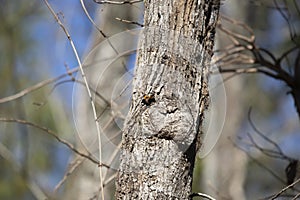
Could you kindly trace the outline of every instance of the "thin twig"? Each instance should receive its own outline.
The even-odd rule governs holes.
[[[43,131],[54,138],[59,142],[63,144],[75,153],[81,156],[98,165],[99,166],[103,166],[107,168],[111,168],[108,165],[101,163],[93,158],[90,154],[87,154],[83,153],[75,148],[73,145],[57,136],[57,134],[53,131],[47,128],[36,124],[31,122],[19,119],[5,118],[0,118],[0,121],[5,122],[12,122],[26,125],[31,126]]]
[[[54,194],[57,193],[58,189],[62,186],[70,175],[83,163],[84,159],[76,158],[74,161],[69,164],[68,169],[61,180],[59,182],[55,187],[54,190]]]
[[[223,19],[233,24],[237,25],[247,31],[248,33],[251,37],[251,39],[250,40],[254,42],[255,38],[254,32],[253,32],[252,28],[251,28],[246,24],[240,21],[238,21],[234,19],[228,17],[224,15],[221,15],[222,19]]]
[[[300,193],[296,194],[291,200],[294,200],[299,199],[300,195]]]
[[[108,43],[112,48],[115,52],[115,53],[119,54],[118,53],[117,49],[113,46],[107,35],[100,29],[91,17],[89,13],[86,8],[83,0],[80,0],[81,4],[82,7],[85,13],[89,20],[93,25],[100,33],[104,38],[106,38]]]
[[[268,137],[267,137],[260,131],[258,129],[254,124],[251,118],[251,113],[252,109],[250,108],[248,112],[248,119],[251,126],[257,134],[261,137],[266,141],[273,145],[277,150],[277,155],[280,155],[282,159],[285,159],[290,161],[293,160],[293,159],[285,155],[282,151],[278,144],[272,140]]]
[[[295,200],[299,199],[300,195],[300,193],[296,193],[298,194],[294,196],[291,200]]]
[[[0,144],[0,156],[4,158],[12,167],[17,173],[21,173],[21,169],[22,170],[20,165],[14,157],[11,151],[8,149],[1,143]],[[47,199],[47,196],[41,188],[29,177],[27,177],[27,178],[23,180],[33,196],[38,200],[43,200]]]
[[[296,184],[300,182],[300,178],[298,179],[291,184],[282,189],[282,190],[272,197],[271,200],[274,200],[287,190],[291,188],[296,185]]]
[[[194,194],[190,195],[190,198],[193,199],[195,197],[202,197],[206,199],[212,200],[216,200],[216,199],[206,194],[202,193],[192,193]]]
[[[76,48],[74,43],[68,31],[55,12],[51,6],[48,2],[48,0],[44,0],[45,3],[51,13],[67,37],[74,53],[77,61],[78,62],[81,74],[84,81],[87,92],[90,99],[90,101],[93,113],[95,123],[97,132],[98,139],[99,155],[99,161],[101,164],[102,160],[102,156],[101,139],[100,126],[98,121],[97,120],[97,114],[95,104],[93,100],[91,91],[88,83],[87,78],[83,69],[83,67]],[[100,181],[101,187],[103,184],[102,169],[99,167]],[[104,192],[102,187],[102,189],[101,196],[102,200],[106,199],[104,197]]]
[[[283,155],[276,151],[264,148],[257,144],[257,143],[251,135],[250,133],[247,133],[247,135],[251,142],[251,145],[248,146],[253,147],[254,147],[254,148],[259,150],[260,152],[269,157],[275,158],[278,159],[285,159],[284,155]]]
[[[267,167],[262,163],[256,159],[246,150],[240,146],[235,143],[235,142],[231,140],[234,146],[239,149],[246,153],[248,157],[252,160],[259,166],[264,169],[268,172],[275,178],[282,183],[285,184],[285,181],[282,179],[277,174]]]
[[[116,1],[104,0],[92,0],[96,3],[101,4],[110,4],[117,5],[132,4],[142,2],[144,1],[142,0],[133,0],[129,1],[131,0],[127,0],[120,2]]]
[[[265,69],[261,69],[254,67],[250,67],[252,68],[227,68],[229,69],[225,68],[221,68],[219,69],[220,73],[234,73],[234,75],[250,73],[261,73],[266,75],[275,79],[281,80],[281,79],[277,74],[273,74],[272,72],[264,70]]]
[[[279,12],[283,18],[287,23],[289,29],[290,39],[296,44],[298,43],[295,40],[295,38],[297,35],[295,28],[292,24],[291,21],[291,15],[288,8],[287,3],[288,2],[285,2],[285,6],[282,8],[278,5],[277,0],[273,0],[274,3],[276,8]],[[286,12],[282,11],[285,10],[286,10]]]
[[[116,178],[117,174],[118,173],[115,173],[111,176],[104,182],[103,187],[107,186],[108,184]],[[98,198],[97,199],[98,193],[102,192],[101,191],[101,188],[99,188],[98,192],[91,197],[87,199],[90,200],[95,200],[93,199],[97,200]]]
[[[141,27],[144,27],[144,25],[138,22],[134,21],[127,20],[119,18],[114,18],[117,20],[125,23],[137,25]]]
[[[285,57],[287,57],[287,55],[296,50],[300,48],[298,45],[296,46],[295,46],[284,52],[277,60],[277,61],[280,65],[280,63]]]
[[[83,0],[80,0],[81,5],[85,13],[89,20],[93,25],[99,32],[104,38],[107,38],[106,34],[99,28],[91,17],[89,13],[86,8]]]
[[[4,103],[18,99],[28,94],[45,86],[70,75],[71,74],[75,73],[75,72],[79,71],[79,67],[77,67],[57,77],[48,79],[40,82],[17,93],[13,95],[5,97],[0,99],[0,104],[3,103]]]

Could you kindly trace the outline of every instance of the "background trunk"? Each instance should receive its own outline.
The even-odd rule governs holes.
[[[136,3],[135,8],[131,5],[116,6],[110,5],[102,5],[96,12],[96,23],[99,29],[105,33],[106,37],[105,39],[96,28],[91,35],[92,48],[88,49],[84,58],[85,72],[92,88],[100,94],[102,98],[95,96],[97,108],[97,112],[101,114],[100,122],[102,130],[101,134],[101,138],[107,138],[110,136],[118,135],[119,128],[115,122],[116,116],[112,116],[112,109],[109,103],[113,102],[112,96],[118,82],[126,72],[124,66],[120,64],[120,60],[126,64],[126,60],[116,52],[111,49],[115,48],[106,39],[116,34],[137,27],[130,24],[118,21],[114,18],[119,18],[129,20],[135,20],[141,15]],[[95,140],[96,132],[92,113],[88,96],[84,87],[79,85],[75,89],[76,94],[74,111],[77,129],[80,136],[79,140],[77,141],[78,145],[84,144],[87,149],[98,157],[98,144]],[[70,178],[67,191],[63,199],[91,199],[97,197],[100,189],[99,175],[98,166],[88,161],[84,160]],[[110,165],[112,169],[102,168],[104,189],[105,195],[105,199],[112,199],[114,195],[114,179],[115,167],[111,162],[115,160],[112,155],[116,148],[116,146],[105,145],[102,151],[102,161]],[[117,57],[120,56],[118,62],[109,63],[109,66],[104,65],[104,59]],[[114,141],[106,142],[104,140],[102,145],[115,142],[116,143],[120,142],[120,138],[119,141]],[[81,76],[77,79],[82,80]],[[127,41],[127,44],[132,41]],[[82,151],[86,150],[83,147]]]
[[[145,29],[140,40],[137,62],[133,84],[133,90],[132,103],[123,132],[123,140],[121,152],[121,162],[116,185],[116,199],[187,199],[191,192],[192,174],[196,152],[201,143],[201,130],[204,112],[208,106],[209,98],[207,86],[207,78],[213,43],[215,29],[219,8],[219,1],[203,1],[164,0],[153,2],[149,0],[145,2]]]
[[[244,192],[244,183],[246,176],[248,159],[246,154],[242,151],[234,146],[241,131],[247,117],[245,115],[249,108],[249,102],[244,101],[242,97],[250,93],[251,90],[247,87],[247,82],[243,76],[237,76],[227,79],[233,74],[223,74],[224,80],[226,80],[224,83],[226,90],[226,99],[227,105],[226,120],[220,137],[217,144],[206,158],[202,160],[203,164],[202,179],[202,187],[196,186],[206,193],[210,194],[219,200],[225,200],[229,199],[234,200],[242,200],[246,199]],[[247,2],[236,0],[228,1],[222,5],[221,13],[234,19],[238,19],[241,21],[245,21],[249,12],[249,8]],[[226,46],[227,39],[221,34],[217,34],[216,49],[224,49]],[[232,26],[231,30],[237,27]],[[252,84],[255,85],[254,79]],[[254,97],[256,94],[251,93]],[[230,162],[227,161],[230,157]]]

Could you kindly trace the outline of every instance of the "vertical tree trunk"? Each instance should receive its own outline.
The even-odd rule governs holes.
[[[207,85],[209,65],[214,41],[215,26],[217,21],[220,2],[211,0],[159,0],[155,1],[145,0],[145,29],[141,36],[133,85],[132,103],[123,132],[123,140],[121,152],[121,162],[116,184],[116,199],[188,199],[191,192],[192,177],[195,155],[201,144],[201,130],[204,113],[209,104],[209,97]]]

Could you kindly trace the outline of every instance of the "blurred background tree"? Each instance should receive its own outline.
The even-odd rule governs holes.
[[[1,51],[0,58],[0,78],[1,82],[0,89],[0,98],[9,96],[30,88],[33,85],[65,72],[68,65],[76,63],[73,54],[67,49],[64,35],[57,29],[57,25],[42,2],[34,0],[17,1],[1,0],[0,5],[0,16],[1,20],[0,33],[0,47]],[[35,128],[20,124],[0,123],[0,199],[43,199],[50,196],[54,187],[64,174],[71,152],[52,138]],[[41,89],[26,93],[26,97],[0,104],[0,113],[1,117],[27,120],[56,131],[60,137],[74,141],[71,107],[72,84],[61,84],[54,81],[52,85],[47,85]],[[85,36],[90,32],[91,25],[87,25],[83,16],[72,22],[74,27],[83,25],[82,30],[77,32],[73,37],[82,37],[81,42],[89,40]],[[70,13],[68,4],[77,3],[72,5],[79,13],[80,3],[73,1],[58,2],[57,6],[65,10],[60,13],[60,17],[73,17],[75,13]],[[86,44],[82,44],[79,48],[82,53],[86,47]]]

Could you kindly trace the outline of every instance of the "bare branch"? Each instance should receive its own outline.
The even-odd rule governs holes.
[[[0,118],[0,121],[5,122],[12,122],[26,125],[31,126],[43,131],[54,138],[59,142],[63,144],[75,153],[81,156],[98,165],[99,166],[103,166],[107,168],[111,168],[109,166],[94,159],[90,154],[86,154],[81,152],[74,147],[73,145],[57,136],[57,134],[53,131],[45,127],[40,126],[31,122],[19,119],[15,119],[9,118],[11,119],[5,118]]]
[[[115,180],[116,176],[117,176],[117,172],[115,173],[111,176],[104,182],[103,187],[107,186],[111,181]],[[98,195],[101,191],[101,187],[100,187],[97,193],[88,199],[89,200],[95,200],[93,199],[97,200],[98,199]]]
[[[119,2],[117,1],[103,0],[92,0],[96,3],[101,4],[109,4],[118,5],[131,4],[143,2],[143,0],[130,0],[132,1],[128,0],[123,1]]]
[[[249,35],[250,36],[245,36],[241,34],[236,33],[225,28],[220,24],[218,24],[218,27],[219,29],[229,35],[226,36],[230,36],[237,39],[244,41],[248,43],[254,43],[255,39],[255,36],[253,31],[249,26],[242,22],[235,20],[224,15],[221,15],[223,20],[224,20],[234,25],[236,25],[241,28],[241,29],[246,31]]]
[[[66,172],[63,177],[55,187],[54,189],[54,193],[57,193],[58,189],[62,186],[70,175],[83,163],[84,159],[76,158],[74,161],[69,164],[68,168],[69,168]]]
[[[78,71],[80,69],[78,68],[74,68],[68,72],[57,77],[48,79],[40,82],[19,92],[13,95],[5,97],[0,99],[0,104],[3,103],[4,103],[18,99],[28,94],[45,86],[70,75]]]
[[[194,193],[191,195],[190,196],[191,199],[195,197],[203,197],[204,199],[215,200],[217,200],[212,197],[206,194],[202,193]]]
[[[141,27],[144,27],[144,25],[138,22],[127,20],[119,18],[114,18],[117,20],[125,23],[137,25]]]
[[[257,49],[265,53],[271,58],[274,63],[276,63],[276,59],[274,55],[268,50],[264,48],[260,47]]]
[[[251,142],[251,146],[255,147],[257,149],[264,154],[269,157],[281,159],[283,159],[283,156],[279,153],[276,151],[264,148],[259,145],[258,144],[254,139],[248,132],[247,135]]]
[[[251,38],[246,37],[248,36],[244,36],[240,34],[234,32],[230,30],[223,27],[223,26],[220,25],[217,27],[225,33],[233,37],[234,38],[235,38],[239,39],[248,43],[250,43],[254,42],[254,38],[251,37]]]
[[[222,16],[224,20],[229,22],[242,28],[242,29],[247,31],[250,36],[248,37],[232,31],[220,25],[218,26],[221,31],[225,33],[227,37],[232,41],[233,45],[228,46],[221,55],[217,59],[224,70],[225,66],[235,64],[249,64],[252,62],[256,64],[259,64],[263,67],[259,69],[256,72],[262,73],[271,77],[284,81],[289,87],[294,88],[294,83],[293,78],[290,74],[283,70],[280,64],[281,60],[287,56],[291,52],[298,48],[296,46],[286,52],[278,59],[268,50],[255,45],[255,37],[253,32],[250,27],[242,23],[224,16]],[[265,59],[262,53],[267,54],[271,58],[272,62]],[[251,52],[252,56],[247,55]],[[250,71],[246,70],[244,71],[247,73]],[[241,58],[245,56],[246,54],[245,58]],[[226,72],[227,70],[222,71]],[[231,69],[228,71],[232,71]],[[253,71],[250,72],[253,73]]]
[[[96,127],[98,140],[99,161],[101,164],[102,160],[102,156],[101,139],[100,126],[98,121],[97,120],[98,117],[97,116],[96,108],[88,82],[87,78],[80,59],[76,48],[74,43],[68,31],[55,12],[51,6],[48,2],[48,0],[44,0],[45,3],[52,15],[64,32],[68,39],[79,66],[82,77],[84,81],[87,92],[89,97],[93,115]],[[99,171],[101,187],[103,185],[102,182],[103,182],[102,171],[100,167],[99,166]],[[101,198],[105,200],[104,195],[103,189],[102,187]]]
[[[299,16],[300,14],[300,9],[298,3],[297,4],[296,0],[293,0],[294,4],[295,7],[298,14]],[[298,2],[299,2],[299,1],[298,0]]]
[[[283,18],[287,23],[289,29],[290,39],[296,44],[298,43],[295,40],[295,39],[297,35],[295,28],[292,24],[291,21],[291,15],[288,8],[287,4],[288,3],[284,1],[284,5],[285,4],[283,8],[279,6],[277,0],[273,0],[274,3],[276,8],[279,12]]]
[[[89,20],[93,25],[99,32],[104,38],[107,38],[106,34],[99,28],[91,17],[85,6],[84,1],[85,0],[80,0],[81,5],[85,13]]]
[[[298,179],[291,184],[282,189],[282,190],[272,197],[271,200],[274,200],[287,190],[291,188],[296,185],[296,184],[300,182],[300,178]]]
[[[234,146],[239,149],[246,153],[248,157],[252,160],[259,166],[268,172],[275,178],[282,183],[285,184],[285,181],[274,172],[258,160],[253,157],[248,151],[243,148],[239,146],[233,141],[231,140]],[[237,138],[241,140],[243,139],[239,138]]]
[[[295,200],[299,199],[300,195],[300,193],[299,193],[293,197],[294,198],[290,200]]]
[[[299,46],[295,46],[290,49],[286,51],[277,59],[277,63],[280,63],[286,56],[287,58],[287,55],[296,50],[300,48]]]
[[[251,126],[258,135],[271,144],[277,149],[279,155],[281,155],[283,159],[286,159],[290,161],[293,160],[293,159],[285,155],[282,151],[278,144],[269,138],[267,137],[260,131],[258,129],[254,124],[251,118],[251,109],[252,111],[251,107],[248,112],[248,119],[250,123]]]
[[[235,73],[235,75],[247,73],[261,73],[273,78],[280,80],[281,80],[281,77],[276,74],[273,74],[272,72],[262,69],[256,67],[253,67],[249,68],[220,68],[220,73]],[[240,64],[244,64],[246,63],[242,63]]]
[[[4,158],[12,167],[15,171],[15,172],[20,173],[21,171],[21,167],[14,157],[11,151],[6,148],[1,142],[0,145],[0,156]],[[42,200],[47,199],[47,196],[39,186],[29,177],[23,180],[33,196],[38,200]]]

